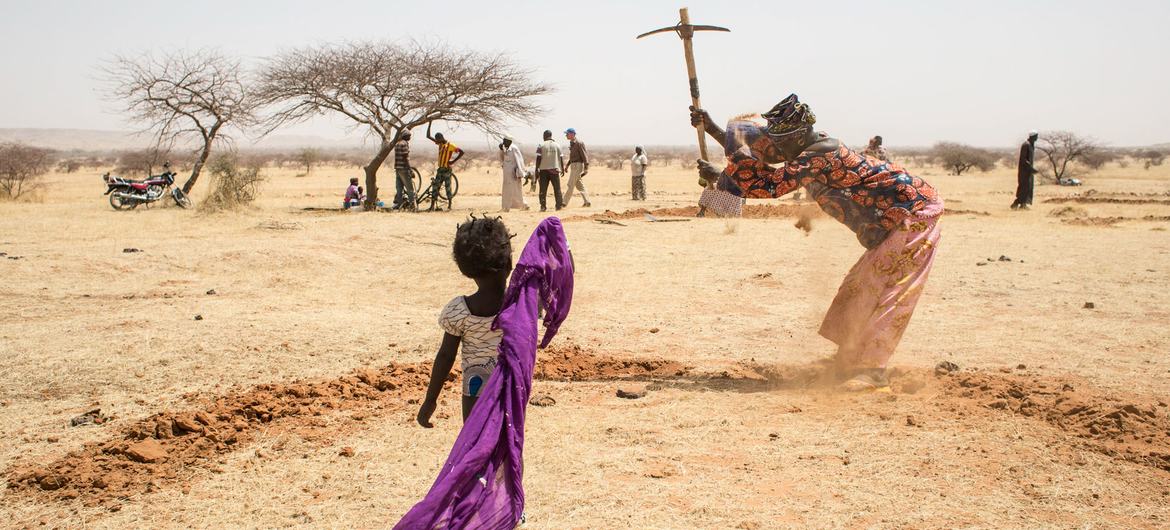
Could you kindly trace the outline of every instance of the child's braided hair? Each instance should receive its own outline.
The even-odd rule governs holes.
[[[481,278],[502,272],[509,272],[512,267],[512,256],[511,239],[513,235],[509,234],[500,217],[489,218],[485,216],[477,218],[472,214],[469,220],[457,226],[456,234],[453,246],[453,257],[461,273],[472,279]]]

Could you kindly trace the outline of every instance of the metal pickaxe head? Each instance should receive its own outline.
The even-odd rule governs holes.
[[[685,7],[680,10],[680,22],[674,26],[670,26],[658,29],[638,35],[636,39],[654,34],[666,32],[675,32],[681,39],[688,40],[692,38],[695,31],[715,31],[730,32],[729,29],[717,26],[705,25],[691,25],[688,11]]]
[[[681,21],[679,24],[658,29],[638,35],[637,39],[654,34],[666,32],[676,32],[681,38],[686,39],[692,38],[695,31],[715,31],[730,32],[729,29],[717,26],[707,25],[702,25],[682,24]]]

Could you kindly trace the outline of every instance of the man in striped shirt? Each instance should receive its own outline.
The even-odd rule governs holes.
[[[453,173],[451,166],[464,156],[464,151],[445,139],[442,133],[431,134],[431,123],[428,121],[427,132],[427,138],[434,142],[438,147],[438,154],[436,174],[432,189],[432,199],[430,210],[434,211],[438,195],[440,184],[444,184],[448,198],[447,210],[451,210],[451,177]]]
[[[410,140],[412,136],[410,131],[405,131],[395,146],[394,151],[394,159],[396,178],[396,193],[393,207],[409,211],[417,208],[416,199],[413,181],[413,175],[410,168],[409,160]]]

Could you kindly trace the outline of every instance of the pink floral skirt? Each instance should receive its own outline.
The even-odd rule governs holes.
[[[857,368],[884,368],[897,346],[909,322],[933,264],[940,233],[938,222],[941,216],[941,207],[933,215],[913,218],[893,230],[880,245],[867,251],[849,271],[823,321],[819,333],[839,346],[838,361]]]

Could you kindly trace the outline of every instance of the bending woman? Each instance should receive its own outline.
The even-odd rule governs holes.
[[[699,160],[700,176],[710,181],[718,180],[720,189],[745,198],[777,198],[804,186],[824,211],[851,229],[867,250],[847,274],[818,332],[839,346],[834,360],[847,390],[881,389],[889,384],[885,368],[910,320],[932,265],[940,233],[938,225],[944,203],[932,185],[907,173],[901,166],[857,153],[838,140],[814,130],[815,116],[793,93],[762,116],[763,121],[735,120],[726,132],[717,127],[704,110],[691,108],[692,125],[701,125],[725,145],[728,163],[722,172],[705,161]]]

